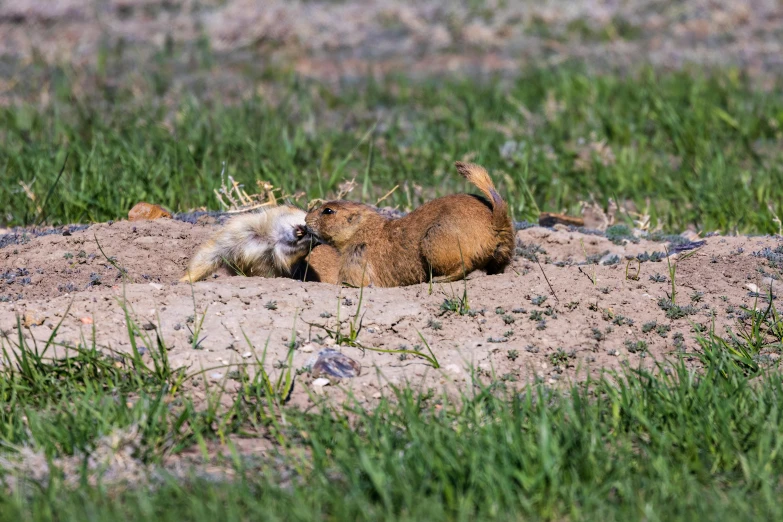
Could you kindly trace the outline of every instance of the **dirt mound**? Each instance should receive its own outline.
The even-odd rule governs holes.
[[[28,319],[29,328],[22,326],[24,337],[43,344],[61,319],[63,324],[55,337],[60,344],[76,344],[94,339],[101,348],[123,351],[131,349],[122,304],[126,303],[140,330],[164,339],[172,365],[206,370],[208,380],[232,384],[230,363],[250,363],[267,349],[266,369],[274,374],[285,366],[289,347],[294,345],[293,366],[299,372],[291,401],[307,405],[313,392],[342,398],[346,386],[366,401],[378,398],[387,385],[408,382],[426,387],[460,389],[471,385],[474,378],[497,376],[510,383],[541,379],[551,384],[626,364],[647,365],[679,350],[695,351],[694,329],[715,323],[717,332],[735,324],[743,306],[754,306],[755,290],[764,293],[780,272],[769,263],[783,247],[779,237],[708,237],[703,244],[668,236],[666,244],[610,233],[604,236],[593,233],[532,227],[517,232],[517,258],[503,275],[472,274],[466,283],[384,289],[357,289],[283,279],[231,277],[225,274],[193,286],[177,283],[193,250],[213,231],[213,226],[169,219],[146,222],[102,224],[8,242],[0,251],[0,328],[7,336],[5,344],[16,343],[17,316]],[[339,380],[307,372],[324,350],[336,348],[360,364],[361,376]],[[357,328],[362,318],[358,342],[365,346],[389,350],[413,350],[428,354],[425,340],[441,366],[438,370],[417,354],[383,353],[347,346],[337,347],[329,331],[349,332],[351,320]],[[664,250],[685,250],[669,259],[676,264],[676,307],[671,307],[671,284]],[[203,328],[194,350],[191,332],[204,314]],[[458,312],[465,291],[469,309]]]

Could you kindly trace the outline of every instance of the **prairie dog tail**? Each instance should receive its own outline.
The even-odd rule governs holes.
[[[186,273],[180,280],[180,282],[196,282],[201,280],[218,270],[223,263],[222,253],[214,237],[201,246],[190,262]]]
[[[489,200],[492,206],[493,212],[493,221],[498,230],[510,225],[510,218],[508,214],[508,206],[496,190],[494,185],[486,170],[480,166],[472,163],[454,162],[459,173],[468,181],[477,187]]]
[[[493,226],[498,237],[498,243],[494,256],[496,261],[502,264],[508,263],[513,256],[515,243],[513,227],[507,205],[495,188],[494,184],[485,168],[476,164],[456,161],[455,165],[459,173],[468,181],[477,187],[488,199],[492,207],[492,218]]]

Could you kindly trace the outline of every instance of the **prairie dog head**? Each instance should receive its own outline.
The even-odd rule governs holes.
[[[329,201],[307,213],[305,220],[308,232],[320,240],[333,245],[338,248],[348,243],[360,228],[366,226],[372,217],[382,218],[374,209],[362,204],[344,201]]]
[[[290,206],[279,206],[267,210],[268,233],[270,237],[270,243],[275,246],[276,253],[282,258],[300,257],[309,251],[312,238],[306,232],[305,218],[306,214],[303,210]]]

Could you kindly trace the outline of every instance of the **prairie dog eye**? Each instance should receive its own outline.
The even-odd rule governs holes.
[[[335,214],[335,211],[331,208],[328,207],[322,210],[322,215],[328,215]]]

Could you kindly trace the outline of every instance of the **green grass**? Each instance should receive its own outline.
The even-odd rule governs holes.
[[[783,410],[783,377],[739,360],[713,332],[700,340],[700,369],[689,369],[682,359],[650,371],[633,369],[557,390],[536,382],[515,391],[501,381],[476,385],[456,402],[433,391],[418,393],[402,387],[370,409],[350,400],[343,408],[325,407],[306,412],[284,406],[270,384],[275,377],[259,371],[254,379],[242,370],[232,377],[240,383],[232,393],[212,384],[203,403],[197,404],[185,386],[201,376],[172,371],[165,357],[165,346],[138,329],[129,310],[129,336],[152,347],[152,362],[144,363],[136,347],[131,355],[103,354],[87,341],[72,349],[69,360],[53,361],[44,357],[53,344],[30,347],[22,337],[2,339],[4,379],[0,381],[0,458],[11,458],[22,446],[46,456],[55,471],[47,481],[19,486],[14,494],[0,493],[0,520],[215,520],[472,520],[691,520],[699,516],[722,520],[778,519],[783,515],[779,500],[783,483]],[[88,485],[78,457],[94,450],[102,436],[135,428],[133,458],[155,467],[187,448],[200,448],[238,436],[265,439],[273,445],[265,454],[243,455],[235,450],[222,464],[237,473],[229,482],[196,475],[184,480],[161,472],[148,483]],[[777,335],[780,319],[771,311],[753,322],[759,335]],[[77,455],[67,480],[53,459]]]
[[[278,85],[281,96],[276,102],[258,98],[230,107],[189,97],[173,108],[138,100],[120,89],[113,104],[72,99],[65,84],[49,108],[9,107],[0,108],[0,177],[0,200],[5,202],[0,224],[61,223],[121,219],[138,200],[148,200],[182,212],[199,206],[218,207],[212,190],[219,186],[222,165],[252,193],[257,179],[269,181],[287,193],[304,190],[308,199],[332,195],[341,181],[355,177],[360,185],[349,197],[372,202],[398,184],[402,185],[386,202],[407,208],[439,195],[467,189],[451,165],[469,153],[492,170],[517,219],[535,219],[538,210],[578,212],[578,202],[592,194],[603,204],[610,198],[633,201],[642,212],[649,198],[652,220],[677,233],[691,223],[702,229],[762,233],[778,231],[769,204],[777,215],[783,215],[783,166],[779,144],[783,136],[783,98],[780,88],[761,93],[733,71],[706,73],[664,73],[647,71],[625,76],[589,76],[568,65],[558,70],[525,70],[517,80],[460,81],[449,79],[415,82],[397,78],[345,86],[337,90],[280,74]],[[28,184],[37,201],[32,201],[18,182]]]

